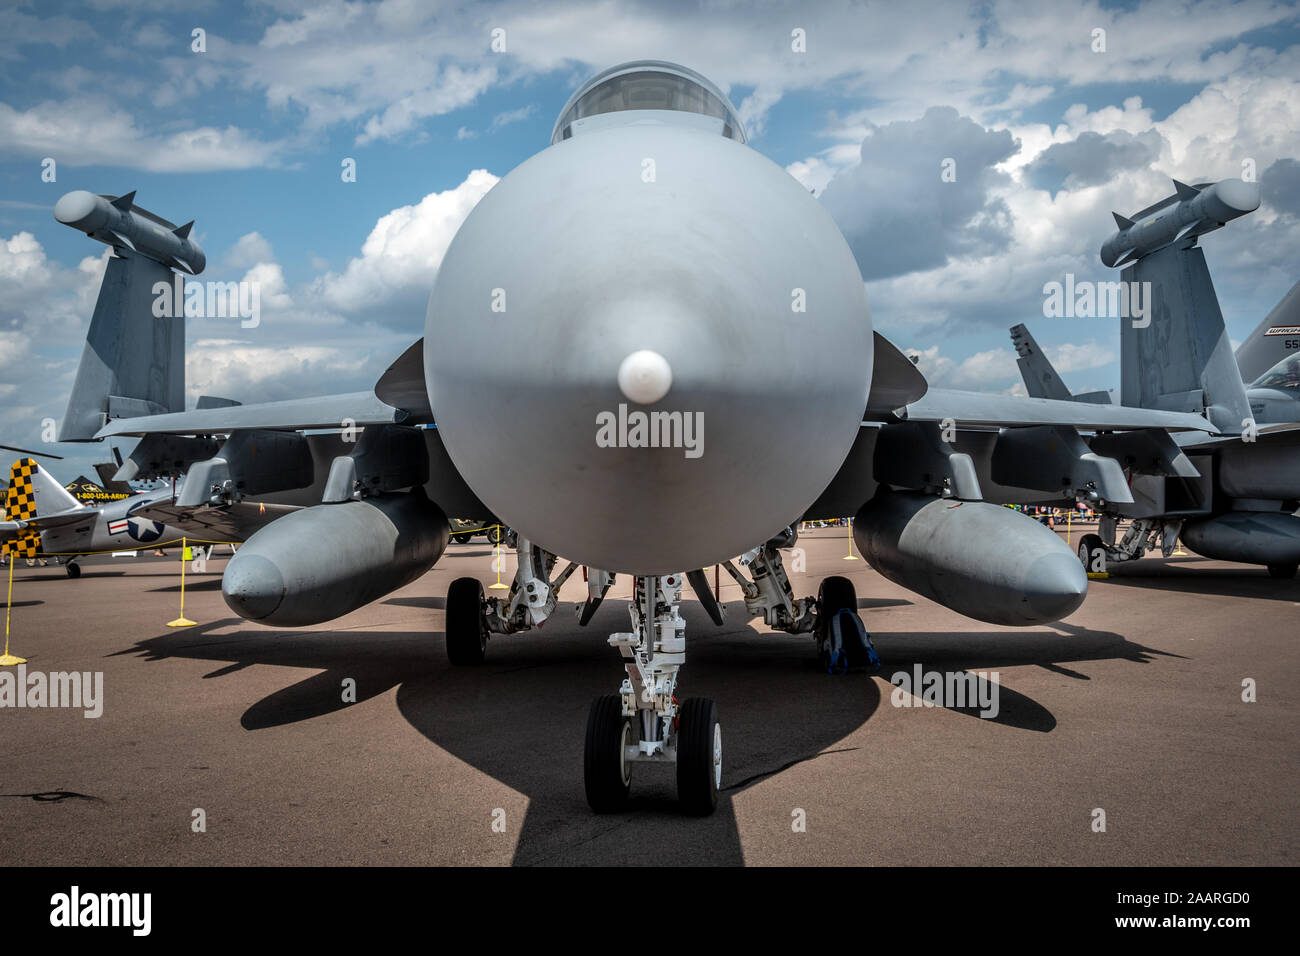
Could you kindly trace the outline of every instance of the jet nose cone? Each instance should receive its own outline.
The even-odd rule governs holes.
[[[1029,606],[1040,618],[1039,623],[1046,623],[1063,619],[1078,609],[1086,596],[1088,579],[1082,565],[1076,557],[1070,554],[1058,553],[1047,555],[1034,562],[1029,575],[1026,596]]]
[[[426,387],[440,437],[456,470],[481,502],[523,537],[580,564],[622,573],[661,574],[703,567],[745,552],[795,521],[830,483],[860,432],[873,366],[873,339],[862,277],[849,247],[824,208],[782,168],[730,139],[658,124],[626,126],[564,141],[522,164],[492,188],[465,220],[445,256],[429,301],[424,349]],[[502,249],[523,231],[531,240],[508,255]],[[656,176],[641,179],[646,157],[654,158]],[[496,307],[480,292],[500,289]]]
[[[617,377],[620,390],[629,400],[641,404],[652,404],[664,399],[672,385],[672,370],[667,360],[659,353],[651,350],[639,350],[628,355],[620,365]]]
[[[222,595],[229,608],[242,618],[253,621],[262,620],[273,614],[281,604],[286,590],[283,577],[279,569],[274,563],[263,556],[237,553],[230,561],[222,578]]]

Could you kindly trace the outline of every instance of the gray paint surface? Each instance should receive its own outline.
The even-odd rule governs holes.
[[[180,411],[184,409],[184,317],[155,318],[152,313],[154,283],[161,282],[171,285],[173,272],[162,264],[132,253],[124,253],[108,260],[69,403],[58,437],[59,441],[85,441],[96,437],[108,413],[110,396],[139,401],[152,413]]]
[[[879,494],[856,515],[853,528],[855,542],[871,566],[892,581],[970,617],[990,623],[1011,626],[1028,626],[1066,618],[1082,604],[1087,591],[1087,578],[1078,559],[1053,531],[1019,512],[982,502],[963,502],[907,493]]]
[[[499,181],[466,219],[444,258],[428,307],[424,361],[430,400],[450,458],[484,503],[524,536],[579,562],[617,571],[668,573],[722,561],[775,534],[804,511],[831,481],[855,438],[870,394],[873,340],[863,283],[849,247],[825,209],[785,171],[749,148],[715,134],[664,124],[631,124],[580,135],[544,150]],[[698,459],[679,448],[597,447],[597,415],[620,407],[703,416],[704,443]],[[662,401],[643,407],[628,402],[616,382],[621,361],[635,350],[656,350],[672,368],[672,387]],[[807,312],[791,311],[794,289],[806,292]],[[492,311],[494,288],[507,294],[505,312]],[[655,181],[642,180],[645,159],[654,160]]]

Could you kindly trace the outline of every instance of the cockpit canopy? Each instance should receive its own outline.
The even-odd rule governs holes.
[[[1290,356],[1283,359],[1262,375],[1250,386],[1253,388],[1263,388],[1300,390],[1300,356]]]
[[[716,130],[724,136],[742,143],[746,142],[745,133],[734,108],[723,93],[702,75],[679,65],[664,61],[642,60],[622,64],[601,72],[584,84],[570,99],[561,113],[553,131],[552,145],[567,139],[584,129],[607,124],[594,118],[632,111],[654,111],[661,114],[681,114],[663,116],[664,121],[678,121]],[[617,118],[635,121],[633,116]]]

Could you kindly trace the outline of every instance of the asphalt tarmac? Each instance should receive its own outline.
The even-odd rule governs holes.
[[[233,616],[220,597],[221,558],[186,578],[185,613],[197,626],[168,629],[179,610],[179,559],[86,559],[79,581],[55,566],[14,571],[11,650],[33,671],[103,672],[102,717],[86,718],[81,709],[0,708],[1,865],[340,864],[1108,864],[1291,864],[1297,861],[1297,781],[1300,777],[1300,580],[1274,581],[1263,570],[1187,557],[1145,559],[1092,583],[1085,605],[1063,624],[1025,629],[997,628],[968,620],[884,580],[849,554],[846,528],[806,532],[806,569],[790,573],[797,594],[812,594],[826,574],[850,576],[883,666],[876,672],[829,676],[817,668],[812,641],[744,620],[737,586],[721,575],[729,621],[717,629],[691,598],[683,693],[716,699],[724,735],[723,795],[713,818],[680,816],[670,768],[636,768],[632,810],[615,816],[594,816],[584,802],[581,749],[591,698],[616,691],[623,672],[607,634],[628,628],[626,604],[608,599],[587,629],[577,627],[572,605],[586,593],[579,573],[566,584],[558,612],[540,632],[493,639],[482,668],[451,668],[442,635],[445,588],[462,574],[495,581],[487,543],[454,544],[434,572],[389,597],[324,627],[285,631],[250,625]],[[982,719],[973,708],[894,706],[891,674],[975,672],[998,697],[997,717]],[[1246,679],[1255,681],[1257,702],[1242,701]],[[345,680],[355,680],[356,702],[343,702]]]

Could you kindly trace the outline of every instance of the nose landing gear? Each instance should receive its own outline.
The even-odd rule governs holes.
[[[685,659],[685,623],[678,611],[683,578],[681,574],[637,578],[630,612],[633,631],[613,634],[608,642],[620,651],[627,674],[618,694],[596,698],[589,714],[585,744],[584,779],[588,802],[596,813],[616,812],[627,806],[632,765],[639,762],[674,763],[677,768],[678,799],[685,813],[708,816],[716,807],[722,768],[722,740],[716,705],[709,698],[691,698],[679,705],[676,695],[677,674]]]

